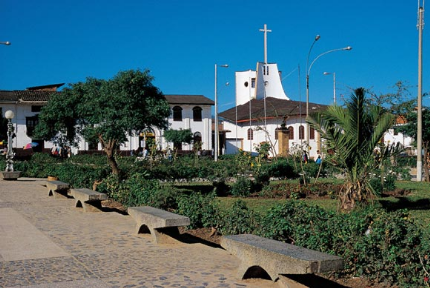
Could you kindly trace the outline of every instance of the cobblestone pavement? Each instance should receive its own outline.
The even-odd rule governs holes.
[[[222,249],[208,246],[201,243],[182,243],[175,245],[157,245],[152,243],[150,235],[134,234],[135,222],[130,216],[112,212],[84,213],[80,208],[74,208],[74,198],[55,199],[49,197],[43,179],[20,178],[16,181],[0,181],[0,287],[32,287],[36,288],[103,287],[278,287],[273,282],[263,280],[243,281],[237,279],[236,272],[239,264],[238,259]]]

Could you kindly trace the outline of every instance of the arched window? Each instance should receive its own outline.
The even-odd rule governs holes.
[[[202,121],[202,108],[197,106],[193,108],[193,120],[196,121],[200,121],[198,122]]]
[[[293,126],[289,126],[288,128],[289,132],[289,139],[292,139],[290,140],[294,139],[294,130]]]
[[[299,139],[302,140],[304,139],[304,133],[305,135],[304,130],[305,130],[303,125],[300,125],[299,128]]]
[[[308,138],[312,139],[315,139],[315,132],[314,128],[310,127],[310,137]]]
[[[182,110],[183,110],[180,106],[176,106],[172,108],[173,112],[173,121],[182,121]]]
[[[250,127],[247,131],[247,139],[249,140],[253,140],[253,131]]]

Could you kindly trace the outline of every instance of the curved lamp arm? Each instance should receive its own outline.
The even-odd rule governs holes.
[[[321,57],[329,53],[336,52],[334,51],[348,50],[352,50],[352,48],[351,46],[347,46],[347,47],[335,49],[330,50],[323,53],[322,53],[315,58],[311,63],[311,64],[308,69],[307,74],[308,75],[309,75],[312,67],[316,60],[317,60]]]

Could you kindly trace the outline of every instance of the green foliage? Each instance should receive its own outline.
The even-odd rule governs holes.
[[[391,173],[387,175],[386,175],[384,179],[384,190],[387,191],[394,191],[396,187],[395,184],[395,182],[397,178],[395,174]]]
[[[350,209],[355,207],[355,202],[361,202],[365,203],[372,191],[368,184],[370,179],[369,170],[374,164],[374,150],[380,140],[388,129],[392,126],[394,118],[392,114],[386,112],[383,107],[366,103],[365,92],[364,88],[360,88],[355,90],[350,100],[346,102],[346,108],[335,105],[329,106],[327,110],[313,115],[307,122],[320,133],[322,138],[326,139],[325,143],[328,150],[334,151],[338,165],[345,170],[347,181],[344,191],[340,196],[341,204],[342,209]]]
[[[142,71],[129,70],[120,72],[110,80],[101,80],[93,78],[87,78],[86,82],[72,84],[60,93],[54,93],[39,115],[39,123],[35,130],[35,137],[49,141],[53,141],[62,144],[76,145],[81,135],[89,142],[99,141],[106,153],[110,165],[114,174],[119,174],[117,164],[112,152],[127,140],[127,133],[134,131],[140,131],[152,126],[167,128],[167,118],[170,114],[170,108],[162,93],[151,83],[153,79],[148,70]]]
[[[287,158],[278,158],[278,159],[264,166],[267,167],[267,173],[272,177],[274,177],[284,179],[295,179],[299,177],[298,173],[294,170],[294,166],[289,162],[292,161]]]
[[[100,165],[96,164],[101,157],[93,157],[90,155],[81,156],[76,158],[66,159],[56,158],[44,153],[34,153],[30,161],[17,161],[14,165],[15,170],[22,171],[22,177],[45,178],[52,176],[58,177],[62,181],[68,183],[73,187],[83,188],[81,187],[91,188],[94,182],[104,179],[109,173],[109,168],[106,164],[106,159],[103,158],[104,165]]]
[[[230,191],[231,195],[235,196],[236,197],[246,197],[250,195],[252,191],[253,182],[248,178],[246,177],[238,177],[236,182],[232,185]]]
[[[255,230],[259,223],[260,215],[255,212],[247,207],[246,203],[242,200],[236,200],[233,205],[232,208],[224,212],[220,218],[218,225],[219,229],[223,235],[230,235],[247,233],[251,233]]]
[[[181,129],[177,130],[171,129],[172,130],[168,130],[164,131],[164,136],[167,142],[171,142],[174,143],[175,148],[179,147],[182,143],[186,143],[190,144],[192,142],[193,138],[193,134],[190,129]]]
[[[121,180],[115,175],[110,176],[99,186],[101,191],[103,191],[107,193],[109,197],[119,202],[128,207],[137,206],[150,206],[167,210],[177,208],[176,199],[178,196],[178,192],[174,187],[162,185],[156,180],[147,179],[148,174],[142,173],[136,173],[126,180]]]
[[[92,166],[86,166],[67,162],[60,165],[57,165],[54,174],[56,176],[62,181],[70,184],[71,186],[76,188],[87,187],[92,189],[93,183],[100,180],[105,178],[109,175],[110,171],[106,165],[104,168],[99,168]]]
[[[178,207],[176,211],[178,214],[186,216],[190,218],[190,224],[189,228],[193,229],[200,227],[215,227],[218,220],[218,209],[215,200],[215,194],[202,195],[201,193],[193,193],[188,196],[184,195],[178,198]]]
[[[374,178],[373,177],[370,181],[370,185],[372,188],[374,192],[374,194],[380,196],[382,193],[384,189],[383,184],[382,186],[381,179],[378,177]]]
[[[260,232],[262,236],[289,243],[292,243],[299,246],[303,246],[325,252],[331,248],[326,246],[330,241],[331,235],[328,226],[328,220],[331,214],[322,209],[317,206],[307,206],[304,202],[298,201],[289,201],[272,208],[262,220]]]
[[[261,229],[257,232],[263,236],[315,250],[337,255],[343,258],[345,263],[343,274],[355,276],[364,276],[374,281],[386,283],[390,285],[395,284],[404,287],[418,287],[423,286],[426,273],[423,268],[428,269],[429,263],[421,264],[420,255],[427,258],[430,253],[428,243],[429,239],[424,237],[422,231],[411,219],[407,211],[402,210],[388,213],[381,209],[376,209],[372,207],[347,214],[327,212],[316,206],[309,206],[299,201],[290,201],[274,207],[264,216],[259,226]]]

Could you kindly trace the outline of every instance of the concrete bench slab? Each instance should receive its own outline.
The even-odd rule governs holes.
[[[241,261],[238,272],[240,279],[252,278],[252,273],[263,269],[270,277],[274,282],[278,279],[280,274],[301,274],[320,273],[332,271],[337,271],[343,268],[343,261],[340,257],[304,248],[274,240],[261,237],[249,234],[223,236],[221,239],[221,246],[229,252],[239,258]]]
[[[174,244],[178,243],[177,238],[179,235],[178,227],[187,226],[191,224],[189,218],[184,216],[148,206],[144,206],[140,207],[128,207],[128,213],[136,222],[136,233],[145,232],[150,232],[151,235],[154,242],[158,244]]]
[[[69,184],[64,182],[58,181],[46,181],[45,186],[47,187],[48,191],[48,196],[53,196],[55,200],[55,198],[61,198],[68,197],[66,196],[69,190],[70,186]]]
[[[106,200],[108,199],[107,195],[103,193],[97,192],[90,189],[84,188],[80,188],[78,189],[71,189],[70,191],[71,197],[72,195],[75,199],[75,207],[82,207],[84,212],[96,212],[101,211],[101,201]]]

